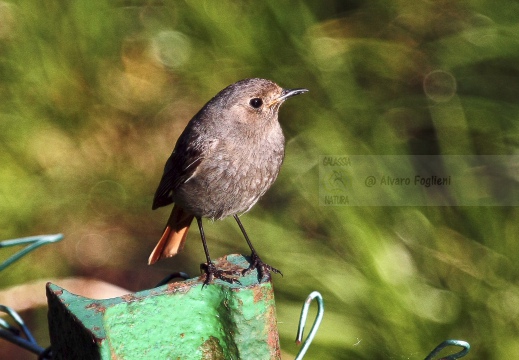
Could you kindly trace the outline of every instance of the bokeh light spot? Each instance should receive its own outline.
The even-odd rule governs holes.
[[[456,80],[452,74],[446,71],[440,70],[434,70],[425,76],[423,83],[423,88],[425,93],[428,98],[435,102],[441,103],[449,101],[456,93],[457,89],[457,85]]]
[[[474,14],[469,22],[468,29],[464,33],[465,38],[471,43],[478,46],[485,46],[493,44],[496,40],[498,34],[496,26],[494,21],[490,18],[484,15],[480,14]]]
[[[111,248],[109,239],[100,234],[86,234],[76,244],[76,259],[83,265],[89,267],[99,267],[105,265],[111,257]]]
[[[445,290],[439,289],[423,284],[416,283],[413,287],[412,291],[406,299],[412,309],[418,316],[440,323],[448,323],[454,320],[458,316],[460,308],[459,305],[459,298],[452,292]]]
[[[416,271],[413,261],[407,249],[403,246],[396,244],[384,248],[375,258],[375,260],[379,274],[387,282],[393,284],[397,284],[405,281],[411,277]]]
[[[189,38],[182,33],[177,31],[168,30],[159,32],[152,40],[153,53],[157,61],[166,66],[172,68],[177,68],[182,66],[187,63],[191,56],[191,44]]]
[[[344,41],[340,39],[336,39],[328,37],[318,37],[311,40],[311,48],[315,63],[322,71],[332,71],[344,67],[344,53],[346,52],[347,48]]]

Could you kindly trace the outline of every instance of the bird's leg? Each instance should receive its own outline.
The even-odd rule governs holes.
[[[239,219],[238,215],[234,215],[234,219],[235,219],[251,251],[251,263],[248,269],[244,270],[243,274],[249,272],[252,270],[258,268],[258,274],[260,281],[264,274],[270,279],[270,272],[279,273],[277,274],[283,275],[279,270],[263,262],[260,258],[253,246],[240,220]]]
[[[211,260],[208,249],[202,224],[202,220],[201,217],[196,217],[196,218],[200,232],[204,250],[206,256],[207,264],[201,264],[201,270],[203,269],[206,273],[206,278],[203,286],[207,285],[213,281],[213,277],[230,283],[239,283],[238,279],[231,278],[226,276],[226,272],[222,270],[216,268],[215,264]]]

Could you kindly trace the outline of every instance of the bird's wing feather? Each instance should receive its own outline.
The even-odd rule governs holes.
[[[155,209],[159,207],[168,205],[173,202],[172,196],[175,190],[182,184],[192,177],[203,158],[203,153],[202,149],[194,147],[188,145],[187,149],[179,149],[177,146],[165,164],[164,172],[161,180],[155,194],[152,208]]]
[[[179,138],[171,155],[165,165],[163,175],[155,194],[152,209],[168,205],[173,202],[173,194],[179,186],[186,182],[194,176],[198,167],[202,162],[215,148],[219,141],[213,137],[204,136],[203,132],[208,130],[204,127],[198,126],[200,123],[191,121]],[[199,140],[204,138],[204,142]]]

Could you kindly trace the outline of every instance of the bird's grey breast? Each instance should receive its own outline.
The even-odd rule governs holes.
[[[197,215],[218,219],[231,215],[248,211],[269,188],[277,177],[284,155],[284,136],[277,121],[259,136],[251,136],[245,132],[228,134],[224,137],[212,141],[196,171],[177,193],[177,201],[188,207],[191,212]],[[189,197],[189,201],[183,201],[185,197]],[[194,200],[192,196],[196,196],[198,200]]]

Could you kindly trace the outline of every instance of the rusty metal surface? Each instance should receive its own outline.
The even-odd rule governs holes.
[[[240,283],[229,283],[218,280],[203,288],[203,277],[164,285],[156,288],[105,300],[94,300],[72,294],[56,285],[48,283],[47,288],[51,341],[56,359],[234,359],[280,359],[279,341],[272,284],[265,278],[258,282],[258,274],[255,270],[243,276],[239,276]],[[240,255],[229,255],[216,261],[219,268],[240,273],[249,266],[248,259]]]

